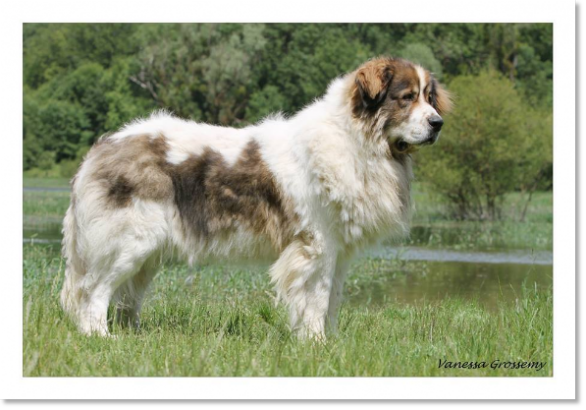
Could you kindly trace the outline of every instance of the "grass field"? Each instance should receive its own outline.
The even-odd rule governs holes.
[[[23,181],[25,187],[40,188],[64,188],[69,187],[69,179],[65,178],[42,178],[28,177],[24,177]]]
[[[422,302],[414,305],[388,303],[352,305],[348,300],[342,307],[339,334],[324,344],[298,341],[288,331],[286,313],[282,307],[275,307],[265,269],[218,267],[190,269],[182,265],[168,265],[156,279],[143,311],[142,329],[138,332],[115,328],[116,340],[81,336],[58,306],[58,296],[63,274],[63,263],[55,248],[38,245],[24,245],[24,346],[23,365],[25,376],[552,376],[552,289],[539,290],[527,287],[514,303],[503,303],[491,310],[471,300],[446,299],[439,303]],[[544,369],[438,369],[439,359],[453,361],[546,361]],[[384,272],[395,269],[406,262],[361,260],[354,267],[348,283],[366,287],[382,273],[372,267],[388,264]]]

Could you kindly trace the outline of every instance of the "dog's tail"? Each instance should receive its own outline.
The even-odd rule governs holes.
[[[62,309],[76,321],[77,318],[82,296],[81,282],[85,273],[85,265],[78,251],[78,224],[76,218],[75,177],[72,183],[72,188],[71,201],[63,222],[63,228],[62,253],[66,261],[65,275],[60,297]]]

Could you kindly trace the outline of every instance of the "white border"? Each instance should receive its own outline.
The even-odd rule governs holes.
[[[0,28],[3,59],[0,76],[2,95],[0,99],[3,127],[0,165],[9,200],[1,201],[3,234],[0,246],[4,254],[0,290],[2,309],[1,386],[4,399],[214,399],[286,399],[567,399],[575,397],[575,139],[575,2],[570,0],[545,1],[513,0],[466,1],[412,0],[398,2],[369,0],[325,2],[298,0],[283,2],[265,0],[253,2],[217,0],[201,2],[171,0],[159,1],[148,0],[136,1],[109,0],[91,1],[11,1],[3,2]],[[22,250],[20,241],[22,208],[21,198],[22,118],[22,22],[88,22],[212,22],[240,21],[295,22],[300,21],[333,22],[554,22],[554,222],[554,332],[554,376],[549,378],[208,378],[22,378]]]

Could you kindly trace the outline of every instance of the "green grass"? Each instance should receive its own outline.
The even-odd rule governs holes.
[[[58,218],[63,219],[70,202],[70,193],[66,191],[25,191],[24,193],[23,209],[24,215],[28,217],[47,218]]]
[[[25,376],[551,376],[553,367],[552,328],[552,288],[544,290],[527,286],[514,303],[500,303],[496,309],[489,309],[474,301],[448,298],[439,303],[422,302],[410,305],[397,303],[342,305],[339,334],[324,343],[300,342],[289,333],[285,309],[275,305],[265,269],[246,269],[217,266],[191,270],[183,265],[167,265],[156,279],[142,314],[143,326],[139,332],[115,328],[116,340],[81,336],[58,306],[58,296],[63,274],[63,263],[56,248],[36,245],[24,245],[24,342],[23,367]],[[438,359],[454,361],[547,361],[544,370],[473,369],[438,369]],[[348,282],[349,287],[367,286],[381,275],[380,262],[356,264]],[[408,262],[388,262],[398,276]]]
[[[66,178],[56,177],[51,178],[35,177],[27,177],[25,176],[23,181],[25,187],[48,188],[69,188],[70,185],[69,182],[70,179]]]

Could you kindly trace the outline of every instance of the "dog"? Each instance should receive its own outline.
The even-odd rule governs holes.
[[[191,264],[220,259],[224,261],[272,260],[269,274],[278,298],[289,308],[291,330],[301,338],[325,338],[326,332],[335,332],[344,282],[351,259],[359,252],[385,238],[408,235],[411,204],[412,150],[437,141],[443,124],[442,115],[451,109],[450,93],[426,69],[400,58],[380,57],[369,60],[354,71],[332,81],[325,95],[289,118],[276,113],[257,124],[237,129],[187,121],[161,111],[128,124],[115,133],[101,138],[88,153],[72,182],[71,202],[64,219],[63,254],[67,262],[61,296],[61,305],[83,333],[109,336],[107,313],[110,303],[116,305],[116,320],[137,327],[144,294],[162,262],[172,255],[184,257]]]

